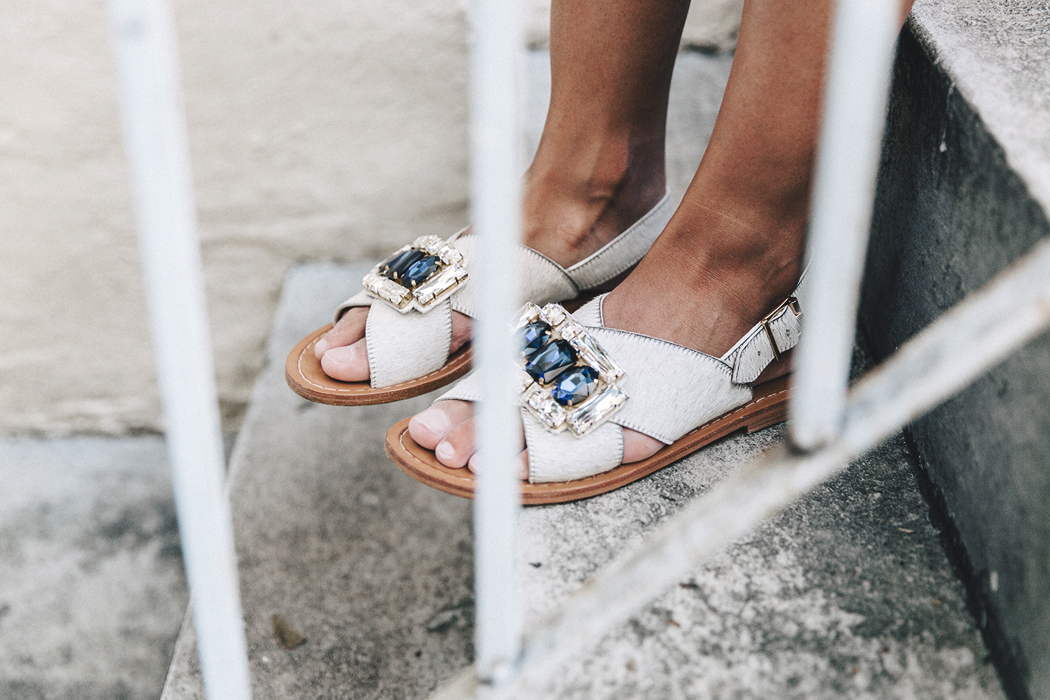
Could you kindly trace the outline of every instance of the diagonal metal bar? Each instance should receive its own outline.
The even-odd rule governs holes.
[[[109,0],[107,5],[118,83],[124,139],[128,159],[158,377],[165,419],[166,441],[171,467],[178,522],[192,598],[193,621],[196,630],[204,687],[209,699],[249,700],[251,693],[231,519],[224,481],[224,460],[192,186],[188,142],[178,78],[176,41],[171,9],[166,0]]]
[[[869,234],[871,213],[888,96],[899,9],[896,0],[838,0],[830,51],[825,105],[817,159],[812,215],[807,245],[808,277],[801,299],[807,323],[795,357],[795,387],[791,400],[790,436],[796,447],[810,450],[834,438],[842,426],[861,279]]]
[[[498,697],[530,697],[563,659],[595,645],[603,635],[701,565],[708,558],[769,517],[781,511],[810,490],[843,470],[851,459],[868,451],[895,431],[953,395],[1050,326],[1050,241],[1045,241],[979,291],[964,299],[908,342],[886,362],[859,381],[849,392],[841,435],[816,452],[801,455],[780,447],[750,463],[665,523],[635,551],[621,557],[529,631],[518,676],[498,689]],[[433,699],[468,698],[476,682],[471,669],[442,686]]]

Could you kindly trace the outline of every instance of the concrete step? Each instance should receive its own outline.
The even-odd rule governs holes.
[[[874,356],[881,360],[960,299],[980,287],[1050,233],[1050,9],[1042,0],[990,3],[973,0],[919,0],[902,37],[896,67],[860,318]],[[1044,334],[963,392],[908,428],[909,435],[951,518],[964,560],[961,565],[1003,680],[1013,697],[1050,699],[1050,441],[1050,336]]]
[[[331,308],[350,292],[367,268],[314,265],[298,268],[288,276],[269,350],[271,360],[257,385],[246,423],[232,458],[232,500],[254,692],[258,700],[301,698],[421,698],[472,661],[472,544],[469,502],[428,488],[404,475],[383,456],[382,440],[387,426],[427,405],[429,397],[378,407],[338,408],[310,404],[285,388],[283,356],[299,337],[325,322]],[[554,698],[805,697],[1003,698],[998,681],[925,504],[908,450],[900,435],[677,586],[589,652],[570,660],[541,696]],[[732,436],[640,482],[603,496],[574,504],[526,509],[521,516],[520,568],[529,619],[550,608],[619,553],[641,542],[653,528],[783,435],[779,427],[748,436]],[[192,629],[186,624],[179,637],[163,700],[202,698]],[[308,640],[289,652],[279,646],[270,624],[277,613]]]
[[[153,700],[160,692],[188,599],[163,440],[155,435],[120,439],[85,437],[62,439],[0,438],[0,698],[7,700]]]

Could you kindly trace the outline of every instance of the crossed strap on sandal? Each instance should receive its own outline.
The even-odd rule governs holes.
[[[801,330],[800,283],[793,294],[751,329],[720,358],[653,337],[605,327],[602,314],[603,294],[582,307],[567,321],[553,323],[546,347],[562,342],[582,349],[578,332],[567,324],[579,325],[591,345],[603,356],[596,360],[586,352],[575,352],[571,363],[549,382],[541,373],[549,368],[553,351],[534,350],[530,378],[541,377],[524,390],[522,410],[529,464],[529,483],[522,485],[525,503],[550,503],[589,497],[634,481],[739,428],[753,432],[787,418],[788,376],[751,386],[765,368],[797,344]],[[471,496],[474,479],[465,469],[455,470],[441,466],[432,453],[412,443],[405,420],[388,432],[387,453],[402,469],[423,482],[458,495]],[[623,427],[640,432],[666,445],[648,460],[623,465]],[[481,393],[478,375],[474,372],[437,400],[479,401]],[[595,421],[592,408],[612,394],[612,386],[628,397]],[[593,388],[580,390],[580,374],[593,379]],[[537,385],[549,392],[537,400]],[[550,405],[561,401],[561,410]],[[581,411],[584,419],[573,422]],[[580,369],[591,365],[593,373]]]
[[[312,401],[342,405],[380,403],[421,394],[448,383],[470,370],[470,344],[451,354],[453,310],[475,319],[480,291],[469,279],[470,262],[475,256],[479,240],[463,231],[444,242],[431,236],[403,249],[383,266],[377,266],[365,279],[365,288],[337,307],[335,322],[350,308],[369,307],[364,333],[370,369],[369,382],[343,382],[326,376],[313,354],[313,345],[331,326],[316,331],[295,346],[286,363],[286,380],[293,390]],[[521,299],[539,304],[570,300],[616,277],[637,263],[664,228],[673,210],[667,193],[656,206],[606,246],[575,265],[564,268],[538,252],[522,245],[517,249]],[[405,262],[400,256],[413,254],[413,250],[425,251],[431,257],[416,256],[417,269],[432,265],[433,270],[418,270],[422,286],[409,288],[389,269]],[[428,284],[440,291],[432,297],[414,293]]]

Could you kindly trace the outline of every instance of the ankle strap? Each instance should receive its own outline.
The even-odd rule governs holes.
[[[567,269],[566,272],[580,291],[592,289],[612,279],[637,263],[648,250],[669,221],[674,210],[669,192],[666,192],[662,199],[648,212],[630,227],[598,251]]]
[[[743,384],[755,381],[766,367],[796,345],[800,336],[802,321],[802,312],[798,299],[805,277],[805,271],[792,294],[745,334],[721,359],[731,366],[733,370],[732,379],[733,383]]]

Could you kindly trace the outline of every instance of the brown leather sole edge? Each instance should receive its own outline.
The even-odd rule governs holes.
[[[330,405],[349,406],[381,404],[414,397],[444,386],[466,374],[471,368],[472,354],[469,342],[457,350],[440,369],[412,380],[381,388],[372,388],[368,382],[345,382],[333,379],[326,375],[312,350],[313,346],[333,325],[328,324],[302,339],[292,350],[286,359],[285,376],[288,386],[297,394],[311,401]]]
[[[789,375],[755,386],[753,399],[746,404],[695,429],[646,460],[621,466],[599,475],[567,482],[534,484],[522,483],[522,502],[526,505],[561,503],[588,498],[610,491],[642,478],[675,461],[725,436],[742,429],[751,433],[784,421],[787,417],[790,379]],[[417,445],[408,433],[409,419],[404,419],[390,428],[386,437],[386,454],[405,473],[427,485],[456,496],[472,498],[474,490],[474,475],[467,469],[454,469],[443,466],[435,458],[433,452]]]

